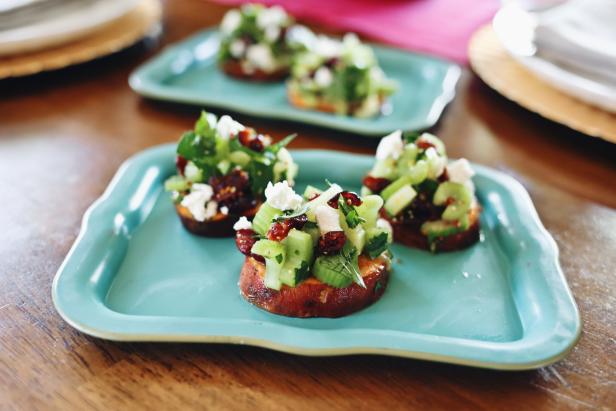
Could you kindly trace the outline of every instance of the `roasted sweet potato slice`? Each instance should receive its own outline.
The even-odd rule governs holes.
[[[238,219],[242,216],[252,219],[258,210],[260,203],[256,206],[246,211],[240,215],[234,214],[230,214],[226,215],[221,213],[216,214],[211,220],[201,222],[194,219],[194,218],[188,209],[180,204],[176,204],[176,209],[177,213],[180,218],[183,225],[188,231],[196,235],[211,237],[230,237],[235,235],[235,231],[233,230],[233,226]]]
[[[359,259],[359,266],[366,288],[360,286],[356,284],[343,288],[334,288],[312,277],[304,281],[295,287],[289,287],[285,285],[278,291],[267,288],[264,284],[265,265],[251,257],[247,257],[241,271],[239,283],[241,295],[251,303],[264,310],[276,314],[293,317],[339,317],[347,315],[359,310],[377,301],[382,295],[386,288],[389,278],[390,262],[388,257],[382,256],[372,259],[361,255]]]

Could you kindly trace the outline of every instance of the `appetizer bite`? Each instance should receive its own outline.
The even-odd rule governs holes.
[[[291,29],[295,28],[293,18],[287,14],[283,8],[279,6],[266,7],[258,4],[247,4],[238,9],[233,9],[227,12],[220,25],[221,42],[218,57],[219,64],[223,71],[229,75],[244,79],[266,81],[282,79],[288,75],[292,54],[295,48],[301,47],[301,43],[293,41],[293,36],[288,35]],[[301,30],[308,30],[302,26]]]
[[[165,183],[165,189],[171,193],[178,214],[185,228],[193,234],[218,237],[234,235],[233,225],[240,216],[253,217],[264,199],[264,191],[268,182],[285,180],[292,184],[298,168],[285,146],[295,137],[291,135],[275,144],[271,144],[271,138],[243,125],[226,115],[218,119],[214,114],[203,112],[195,125],[194,130],[185,132],[179,141],[176,162],[177,174],[169,178]]]
[[[241,294],[246,300],[260,308],[275,314],[296,317],[337,317],[347,315],[371,304],[380,298],[388,283],[390,264],[389,245],[392,240],[392,229],[388,222],[378,217],[383,203],[379,196],[372,195],[362,199],[356,194],[342,189],[338,184],[332,184],[323,192],[313,187],[307,187],[303,197],[295,193],[285,180],[266,187],[266,200],[252,222],[242,216],[235,225],[237,247],[246,257],[240,276],[239,285]]]
[[[379,114],[386,100],[397,88],[396,83],[386,77],[370,47],[361,43],[355,34],[346,34],[342,41],[319,35],[305,51],[297,54],[293,61],[290,78],[287,85],[288,100],[296,107],[359,117],[371,117]]]
[[[481,208],[475,196],[475,190],[471,178],[475,173],[466,159],[460,159],[448,163],[444,143],[434,135],[427,133],[402,132],[398,130],[383,138],[377,148],[376,161],[371,171],[363,180],[362,194],[379,194],[385,202],[381,214],[393,225],[394,240],[408,246],[436,251],[451,251],[466,248],[479,240],[479,220]]]

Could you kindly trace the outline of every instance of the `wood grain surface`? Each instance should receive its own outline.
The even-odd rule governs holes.
[[[106,59],[57,72],[0,83],[0,409],[147,409],[294,409],[434,409],[491,410],[616,409],[616,161],[616,146],[581,135],[531,114],[490,90],[467,70],[458,87],[459,94],[434,131],[444,138],[452,157],[463,156],[513,175],[527,187],[542,219],[561,249],[561,263],[581,312],[584,328],[581,340],[567,358],[552,366],[528,372],[499,372],[380,356],[356,356],[332,358],[304,358],[256,348],[225,345],[117,343],[94,339],[73,330],[54,312],[50,292],[52,278],[77,235],[84,210],[101,194],[120,164],[129,156],[152,145],[176,140],[182,131],[191,127],[199,108],[145,101],[128,89],[127,76],[140,63],[160,50],[161,45],[149,41]],[[296,131],[300,136],[291,147],[314,147],[373,153],[376,141],[322,129],[237,115],[238,119],[278,138]],[[199,0],[166,1],[164,44],[175,42],[219,20],[225,9]]]

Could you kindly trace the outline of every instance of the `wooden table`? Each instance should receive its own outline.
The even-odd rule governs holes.
[[[155,144],[173,141],[194,122],[199,109],[142,100],[129,89],[126,77],[137,65],[161,49],[139,46],[107,59],[70,69],[30,78],[0,82],[0,409],[129,409],[248,409],[280,408],[285,409],[513,409],[616,409],[616,158],[616,146],[584,136],[539,118],[492,92],[467,70],[464,74],[456,98],[434,131],[445,139],[452,157],[465,156],[473,161],[495,167],[519,179],[530,192],[542,220],[560,246],[562,266],[580,308],[585,330],[579,343],[565,360],[540,370],[523,372],[499,372],[380,356],[317,358],[298,357],[257,348],[224,345],[117,343],[93,339],[70,328],[54,310],[50,294],[52,278],[78,234],[83,212],[104,190],[119,165],[132,154]],[[300,132],[292,147],[318,147],[372,153],[376,141],[296,124],[269,121],[237,115],[238,119],[279,138],[292,132]],[[166,2],[166,30],[163,43],[171,43],[218,21],[225,9],[195,0]]]

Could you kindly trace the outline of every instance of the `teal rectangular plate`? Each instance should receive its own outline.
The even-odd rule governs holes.
[[[541,223],[526,191],[513,178],[477,164],[475,182],[483,208],[481,242],[466,250],[439,255],[395,245],[392,278],[381,300],[364,310],[339,319],[297,319],[268,314],[243,300],[236,285],[244,258],[235,248],[234,239],[199,238],[184,231],[162,182],[174,172],[175,145],[163,145],[146,150],[124,163],[102,197],[86,212],[80,234],[54,279],[52,295],[57,311],[71,325],[84,333],[109,340],[199,342],[246,344],[306,355],[383,354],[500,369],[528,369],[542,366],[562,358],[575,343],[580,333],[580,317],[559,265],[556,244]],[[299,191],[308,184],[323,186],[326,178],[351,189],[358,189],[362,177],[372,164],[371,157],[331,151],[296,151],[292,154],[300,166]]]
[[[381,136],[397,129],[414,130],[429,128],[437,122],[444,108],[455,95],[455,86],[460,75],[460,67],[438,59],[379,45],[372,45],[382,68],[388,76],[398,81],[399,89],[391,98],[391,113],[368,119],[362,119],[294,108],[287,100],[284,81],[271,83],[260,83],[238,80],[225,75],[217,68],[216,57],[219,44],[218,33],[214,30],[206,30],[166,49],[162,53],[140,67],[130,76],[129,84],[137,93],[150,98],[226,109],[261,117],[297,121],[366,135]]]

